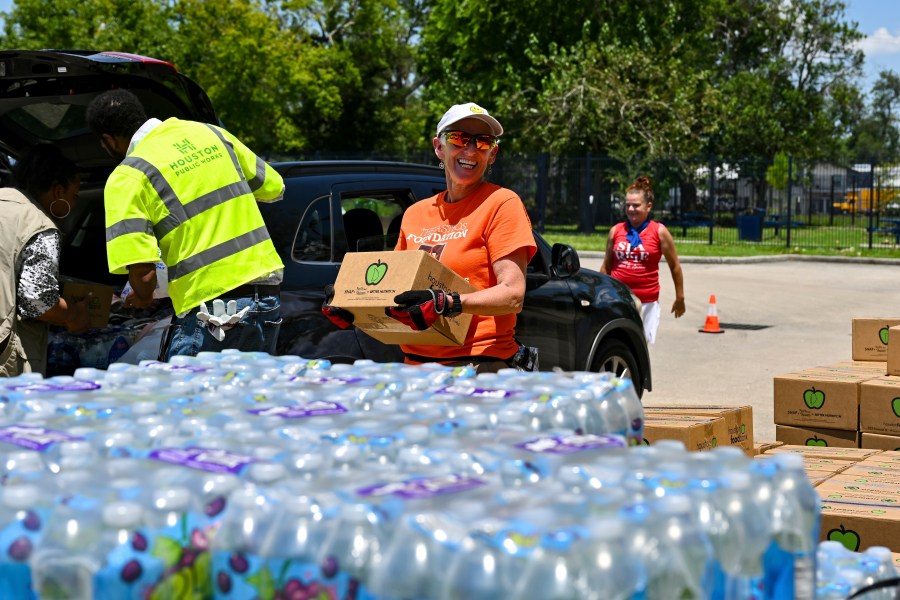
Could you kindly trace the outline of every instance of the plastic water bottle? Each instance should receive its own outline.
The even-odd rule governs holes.
[[[763,591],[757,587],[763,576],[762,558],[771,540],[769,517],[762,506],[754,501],[752,479],[749,473],[737,471],[725,474],[720,480],[720,486],[711,493],[712,512],[707,528],[723,578],[713,584],[713,600],[761,600]]]
[[[696,519],[690,497],[685,495],[666,495],[652,506],[645,530],[651,542],[641,553],[648,570],[647,598],[708,598],[711,583],[714,553],[709,541]]]
[[[590,537],[579,547],[584,562],[581,586],[582,597],[588,600],[631,600],[635,598],[642,598],[646,590],[647,576],[644,564],[626,541],[625,521],[620,518],[611,518],[607,517],[590,521]]]
[[[255,486],[247,485],[231,493],[220,524],[212,540],[212,567],[213,597],[217,599],[234,598],[252,598],[262,594],[262,589],[273,582],[273,574],[262,570],[266,561],[262,551],[276,513],[273,501],[260,494]]]
[[[578,551],[578,545],[581,539],[574,531],[563,528],[546,532],[541,537],[539,546],[527,560],[521,577],[512,576],[513,590],[511,597],[520,600],[527,600],[533,598],[540,598],[548,600],[566,600],[579,597],[582,590],[582,570],[584,563]]]
[[[50,524],[32,560],[34,586],[39,598],[66,598],[74,600],[144,599],[149,594],[153,583],[159,579],[163,571],[163,563],[139,542],[145,515],[139,503],[123,501],[109,503],[104,506],[100,517],[93,511],[57,507]]]
[[[31,572],[28,562],[33,550],[38,544],[50,513],[50,506],[42,497],[40,488],[31,484],[5,486],[0,493],[0,546],[3,550],[0,554],[0,597],[28,599],[33,597]]]
[[[811,600],[815,596],[816,547],[819,536],[820,512],[820,499],[804,471],[802,455],[784,453],[775,455],[772,459],[773,463],[771,517],[773,539],[764,557],[764,587],[766,600]]]
[[[332,573],[336,590],[342,598],[347,594],[363,594],[369,582],[372,564],[379,552],[383,549],[384,538],[382,517],[364,503],[347,503],[340,506],[335,517],[328,522],[328,531],[319,550],[318,561],[324,572]]]

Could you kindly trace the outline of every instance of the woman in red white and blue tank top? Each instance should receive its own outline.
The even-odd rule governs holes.
[[[659,296],[659,262],[664,255],[672,275],[676,296],[671,311],[677,318],[683,316],[685,309],[682,271],[672,236],[666,227],[649,218],[653,200],[652,184],[649,178],[640,176],[628,187],[626,195],[626,221],[615,225],[610,231],[600,272],[610,275],[626,284],[640,301],[646,339],[650,343],[654,343],[660,319]]]

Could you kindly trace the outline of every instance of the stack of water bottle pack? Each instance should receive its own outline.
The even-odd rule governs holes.
[[[752,461],[734,446],[693,454],[676,442],[642,445],[643,411],[631,383],[608,374],[505,372],[477,375],[472,369],[361,362],[349,365],[254,353],[222,352],[137,365],[113,364],[108,370],[80,369],[71,377],[20,376],[0,383],[0,598],[84,599],[166,599],[405,600],[705,598],[744,599],[834,598],[896,575],[880,549],[860,555],[818,543],[818,499],[796,454]]]

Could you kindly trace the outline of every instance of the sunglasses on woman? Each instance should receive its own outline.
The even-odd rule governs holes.
[[[458,147],[463,148],[467,147],[472,140],[474,140],[476,149],[481,150],[491,150],[497,143],[497,138],[488,134],[472,134],[460,131],[445,131],[443,134],[444,139],[451,144]]]

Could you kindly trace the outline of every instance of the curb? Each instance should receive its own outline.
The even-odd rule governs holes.
[[[684,263],[713,264],[747,264],[785,262],[789,261],[855,264],[870,264],[894,266],[900,266],[900,259],[887,258],[865,257],[822,256],[791,254],[781,254],[779,255],[769,255],[742,257],[679,256],[679,262]],[[605,253],[596,251],[578,251],[579,257],[589,259],[603,259]],[[664,256],[661,261],[665,262]]]

